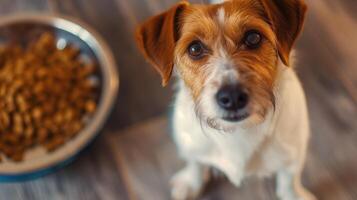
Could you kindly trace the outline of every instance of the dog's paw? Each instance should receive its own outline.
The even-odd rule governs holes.
[[[201,190],[193,187],[185,182],[176,181],[172,183],[171,196],[172,200],[193,200],[197,199],[199,195]]]
[[[306,190],[301,190],[298,195],[293,194],[289,193],[283,194],[285,195],[280,195],[280,200],[318,200],[313,194]]]
[[[184,173],[187,171],[181,171],[178,173],[172,178],[171,183],[171,196],[172,200],[193,200],[197,199],[200,194],[202,190],[203,184],[202,180],[199,178],[194,176],[190,176],[190,174],[188,173]]]
[[[303,191],[301,197],[302,195],[301,200],[318,200],[313,194],[306,190]]]

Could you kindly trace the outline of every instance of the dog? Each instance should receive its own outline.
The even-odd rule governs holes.
[[[163,86],[167,85],[172,75],[177,77],[177,91],[173,116],[173,135],[180,157],[186,162],[186,166],[172,177],[172,199],[178,200],[197,199],[210,176],[209,170],[213,168],[223,173],[233,185],[239,187],[244,179],[253,175],[261,177],[276,175],[277,188],[276,193],[280,200],[316,200],[316,197],[303,187],[301,180],[301,173],[303,169],[310,135],[307,107],[303,89],[292,66],[293,47],[302,29],[307,8],[303,0],[232,0],[214,4],[191,4],[185,1],[178,3],[168,10],[147,20],[138,27],[136,34],[137,43],[142,53],[162,77]]]

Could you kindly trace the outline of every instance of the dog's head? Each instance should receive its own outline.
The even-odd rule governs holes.
[[[288,67],[290,51],[301,30],[306,10],[306,6],[302,0],[233,0],[215,5],[191,5],[186,2],[179,3],[167,11],[151,18],[139,27],[137,33],[137,41],[140,48],[148,60],[162,76],[163,85],[167,85],[175,65],[180,77],[190,91],[195,102],[197,115],[209,123],[213,128],[221,128],[225,126],[231,126],[241,122],[258,123],[263,121],[269,110],[273,109],[275,104],[274,91],[274,84],[277,77],[278,65],[280,61]]]

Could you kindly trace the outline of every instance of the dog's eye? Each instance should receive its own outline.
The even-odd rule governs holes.
[[[261,34],[257,31],[253,30],[254,31],[248,31],[245,35],[244,40],[244,44],[245,44],[247,48],[251,49],[255,49],[259,47],[262,41],[262,39],[263,39]]]
[[[198,59],[202,58],[205,52],[203,44],[199,41],[196,41],[192,42],[189,46],[187,51],[188,51],[189,56],[193,59]]]

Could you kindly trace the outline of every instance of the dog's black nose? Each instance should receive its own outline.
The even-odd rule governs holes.
[[[237,111],[242,109],[246,107],[248,103],[249,98],[247,93],[246,93],[241,85],[226,85],[219,90],[216,96],[216,100],[219,106],[224,109],[228,111]]]

